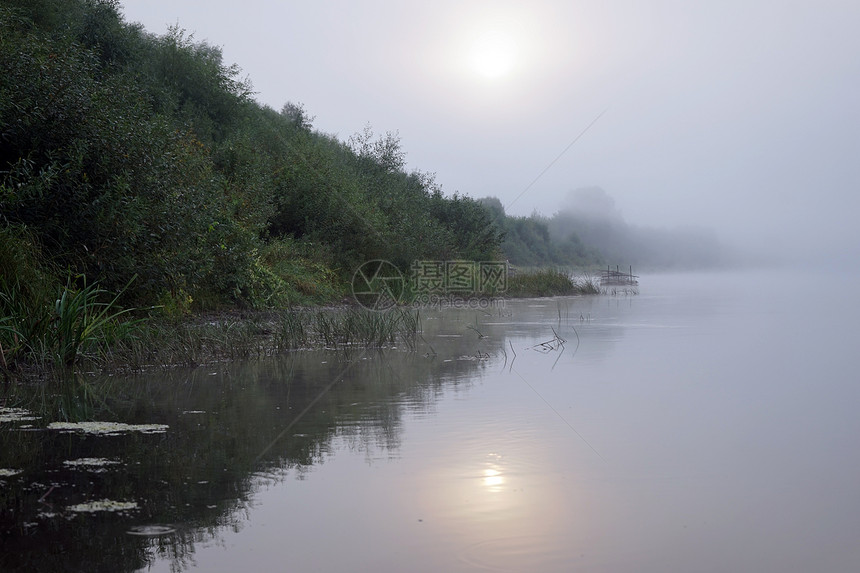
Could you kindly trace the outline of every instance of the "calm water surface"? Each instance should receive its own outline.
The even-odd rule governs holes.
[[[303,352],[284,358],[112,381],[110,400],[91,387],[89,395],[56,396],[69,418],[169,425],[165,433],[97,436],[43,430],[49,420],[0,424],[0,467],[19,472],[0,478],[3,546],[0,570],[266,571],[763,572],[847,572],[860,570],[860,354],[858,347],[860,281],[855,276],[780,274],[649,275],[641,279],[640,294],[506,302],[504,309],[422,311],[424,338],[416,351]],[[102,499],[136,503],[137,508],[122,512],[72,512],[73,504]],[[92,458],[118,462],[100,469],[70,469],[68,461]]]

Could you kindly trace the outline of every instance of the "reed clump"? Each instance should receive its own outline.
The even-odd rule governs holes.
[[[574,277],[566,271],[555,269],[541,269],[531,272],[522,272],[508,277],[506,296],[517,298],[532,297],[567,296],[577,295],[600,294],[600,287],[596,280],[587,275],[581,278]]]
[[[334,311],[320,310],[313,312],[291,312],[284,315],[281,322],[282,325],[278,345],[286,349],[319,346],[334,348],[349,346],[356,346],[377,348],[396,345],[401,343],[410,349],[414,348],[419,329],[418,313],[410,310],[395,308],[382,312],[351,308],[344,310]]]
[[[289,310],[252,313],[229,313],[178,321],[163,318],[156,313],[154,317],[139,316],[132,319],[131,310],[116,307],[116,298],[106,298],[104,291],[93,285],[81,290],[65,289],[57,295],[53,304],[40,306],[41,313],[23,307],[10,316],[5,314],[10,302],[20,302],[20,290],[1,293],[4,314],[0,322],[0,339],[4,360],[0,365],[0,370],[8,377],[42,378],[74,372],[98,371],[129,372],[180,366],[191,366],[244,359],[257,359],[303,349],[402,348],[414,351],[419,333],[418,311],[396,308],[383,313],[360,309]]]
[[[351,309],[292,310],[220,315],[181,322],[172,322],[155,319],[142,326],[136,336],[111,347],[111,363],[101,366],[112,369],[136,371],[176,366],[190,366],[243,359],[259,359],[297,350],[402,347],[413,351],[419,332],[418,312],[401,309],[392,309],[386,312]]]
[[[8,378],[9,372],[20,367],[36,366],[44,370],[68,370],[88,358],[92,359],[102,355],[116,342],[133,337],[142,319],[129,316],[135,310],[121,307],[118,302],[125,289],[114,295],[99,287],[97,283],[88,284],[83,276],[68,274],[63,285],[59,283],[57,271],[42,257],[40,249],[25,228],[8,226],[0,229],[0,371]]]
[[[122,308],[117,303],[120,294],[110,297],[109,293],[94,284],[76,288],[71,282],[59,289],[54,296],[34,299],[19,279],[11,283],[0,284],[0,354],[0,367],[7,370],[18,364],[32,364],[51,369],[69,369],[87,359],[96,360],[107,352],[117,342],[134,337],[136,329],[143,319],[132,319],[129,314],[135,309]]]

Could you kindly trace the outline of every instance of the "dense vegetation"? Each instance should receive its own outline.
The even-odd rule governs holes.
[[[53,276],[60,286],[71,276],[77,287],[97,282],[111,293],[123,290],[124,304],[159,304],[179,310],[223,305],[272,306],[333,299],[362,260],[387,259],[407,270],[412,259],[498,259],[501,234],[481,204],[463,196],[445,197],[429,175],[405,170],[404,154],[394,134],[375,138],[369,129],[345,142],[313,130],[311,120],[300,105],[287,104],[279,112],[253,101],[251,83],[240,78],[239,68],[223,63],[219,49],[197,41],[177,27],[158,37],[123,21],[117,0],[4,0],[0,12],[0,229],[4,241],[21,247],[5,253],[0,281],[13,282],[21,269]]]

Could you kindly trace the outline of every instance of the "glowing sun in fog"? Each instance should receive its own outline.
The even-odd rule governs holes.
[[[469,56],[469,62],[474,70],[480,75],[489,79],[496,79],[508,75],[515,66],[517,55],[516,44],[512,38],[503,32],[495,31],[489,31],[479,36],[472,46]]]

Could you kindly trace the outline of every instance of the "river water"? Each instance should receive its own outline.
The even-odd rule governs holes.
[[[416,349],[299,352],[280,358],[159,373],[50,391],[26,408],[8,412],[0,427],[1,571],[308,571],[717,572],[760,571],[838,573],[860,570],[860,336],[860,280],[854,275],[782,272],[643,276],[638,294],[509,301],[488,309],[422,310],[423,336]],[[168,426],[103,435],[47,429],[46,413],[59,407],[66,418]]]

